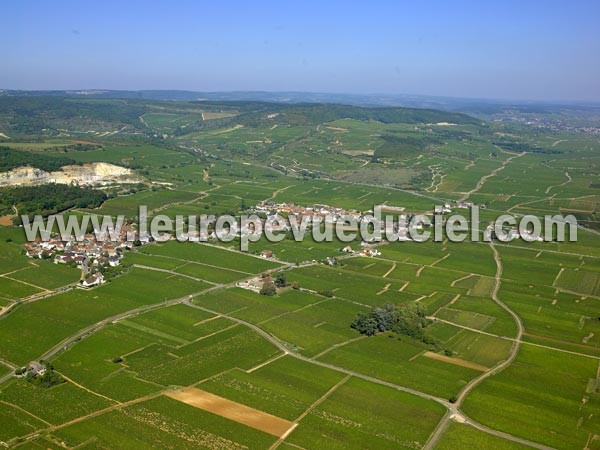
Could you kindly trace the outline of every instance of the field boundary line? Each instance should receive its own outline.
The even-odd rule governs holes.
[[[413,361],[422,355],[427,351],[425,350],[422,351],[416,354],[410,358],[409,359],[408,361],[410,362]]]
[[[128,319],[119,320],[119,324],[131,329],[143,332],[156,337],[170,340],[181,345],[186,345],[192,342],[174,335],[169,334],[153,328],[140,324]]]
[[[171,270],[165,269],[149,266],[137,264],[133,264],[132,267],[137,268],[144,270],[156,271],[159,272],[166,273],[170,274],[174,276],[180,276],[184,278],[192,279],[192,280],[209,284],[216,286],[220,285],[220,284],[188,275],[176,272]]]
[[[32,265],[27,265],[27,266],[17,269],[1,274],[0,273],[0,277],[8,277],[8,276],[18,272],[32,268]],[[36,265],[35,267],[37,267]]]
[[[479,275],[472,273],[470,273],[466,275],[453,281],[452,282],[450,286],[453,287],[455,287],[456,283],[467,279],[474,276],[479,276]]]
[[[43,419],[24,409],[20,406],[0,399],[0,403],[16,409],[32,417],[49,426],[53,425],[49,422]]]
[[[164,388],[163,390],[121,403],[117,403],[102,409],[94,411],[88,414],[70,420],[61,424],[56,425],[52,425],[44,429],[40,429],[22,436],[19,436],[12,439],[8,442],[13,442],[17,439],[25,441],[38,436],[42,433],[52,432],[89,419],[99,416],[112,411],[117,410],[161,396],[165,392]]]
[[[553,282],[551,286],[556,288],[559,289],[561,289],[560,288],[557,284],[561,275],[562,275],[565,269],[564,267],[561,267]]]
[[[339,381],[318,399],[314,402],[297,418],[293,422],[292,427],[271,446],[268,450],[274,450],[280,446],[284,441],[292,432],[297,426],[301,420],[309,414],[313,410],[326,400],[330,396],[341,386],[347,382],[351,377],[351,375],[347,375]]]
[[[64,373],[56,371],[63,377],[63,378],[77,387],[94,395],[105,399],[109,401],[117,404],[121,404],[122,402],[116,400],[99,393],[96,392],[80,384],[64,374]]]
[[[477,333],[478,333],[504,340],[515,342],[517,339],[498,335],[481,330],[461,325],[438,317],[430,316],[428,318],[438,322],[442,322],[460,328]],[[519,340],[519,344],[523,344],[560,352],[593,359],[600,360],[600,356],[596,356],[564,349],[554,347],[523,340]],[[541,336],[531,334],[524,332],[523,335],[542,339],[553,340],[555,338],[548,338]],[[559,341],[569,345],[580,346],[585,344],[572,343],[567,341]],[[595,348],[588,346],[585,347],[594,350],[600,350],[600,348]]]
[[[53,292],[54,291],[25,281],[14,278],[11,277],[6,275],[2,275],[1,277],[16,282],[30,286],[35,288],[41,291],[41,292],[37,294],[41,294],[44,293],[44,294]]]
[[[367,337],[366,335],[362,335],[357,337],[344,341],[340,343],[334,344],[330,347],[317,354],[312,357],[313,359],[317,359],[333,350],[340,348],[352,343],[363,339]]]
[[[208,412],[279,438],[285,435],[295,425],[291,421],[274,415],[267,412],[227,398],[193,386],[166,391],[164,395],[175,400],[201,410]]]
[[[446,255],[439,259],[433,262],[429,265],[429,267],[433,267],[437,265],[439,263],[443,261],[449,257],[450,255],[451,257],[451,253],[450,252],[446,254]]]
[[[190,344],[195,343],[216,335],[234,328],[238,326],[240,324],[233,324],[220,330],[217,330],[213,332],[203,336],[201,336],[187,344],[186,344],[176,347],[176,349],[178,349]]]
[[[254,275],[253,273],[224,267],[218,266],[211,264],[179,258],[171,256],[157,254],[147,253],[140,252],[140,254],[152,257],[156,257],[175,260],[190,264],[196,264],[216,269],[232,272],[239,273],[248,276]]]
[[[476,363],[458,358],[449,357],[433,352],[429,351],[425,351],[422,355],[424,357],[446,363],[451,364],[458,366],[472,369],[477,371],[484,372],[488,371],[490,368]]]
[[[312,307],[332,300],[332,298],[325,298],[316,302],[305,305],[297,309],[288,311],[282,313],[266,319],[262,321],[257,323],[257,325],[262,325],[273,320],[276,320],[287,315],[296,313]]]
[[[282,353],[263,362],[258,365],[247,370],[245,372],[249,374],[268,365],[277,360],[287,355],[287,353],[283,352]]]
[[[382,277],[383,278],[387,278],[387,276],[395,270],[397,266],[397,264],[395,261],[392,266]]]

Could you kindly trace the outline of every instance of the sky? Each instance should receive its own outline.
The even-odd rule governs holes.
[[[3,2],[0,32],[0,89],[167,89],[203,91],[308,91],[312,92],[408,94],[499,99],[600,101],[600,1],[505,0],[501,1],[275,1],[109,1],[17,1]]]

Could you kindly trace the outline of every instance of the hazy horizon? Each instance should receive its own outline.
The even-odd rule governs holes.
[[[124,4],[111,1],[91,7],[64,1],[48,4],[26,1],[5,5],[5,16],[10,18],[0,32],[4,71],[0,75],[0,88],[22,90],[184,90],[202,92],[290,92],[359,95],[409,95],[511,101],[599,102],[600,98],[600,28],[596,27],[600,4],[589,1],[544,3],[511,1],[492,5],[464,2],[448,5],[438,1],[420,5],[383,2],[367,5],[307,3],[283,7],[275,2],[214,4],[178,3],[177,8],[163,1],[157,5],[138,2]]]

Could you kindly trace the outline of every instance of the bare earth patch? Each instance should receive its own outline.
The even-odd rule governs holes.
[[[483,372],[486,372],[489,368],[481,365],[460,359],[450,357],[427,351],[422,355],[425,357],[436,360],[476,370]]]
[[[295,424],[290,421],[280,418],[264,412],[192,387],[188,387],[179,390],[168,392],[167,396],[174,399],[203,410],[267,433],[277,437],[283,437]]]
[[[13,224],[12,221],[12,219],[16,216],[12,215],[7,215],[3,216],[0,216],[0,225],[3,226],[10,226]]]

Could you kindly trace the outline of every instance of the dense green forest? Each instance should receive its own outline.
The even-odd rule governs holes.
[[[135,102],[129,102],[118,100],[77,100],[68,98],[46,97],[0,97],[0,128],[21,134],[35,134],[44,129],[61,128],[68,126],[70,122],[85,123],[91,124],[99,122],[121,127],[125,124],[134,127],[142,127],[138,117],[147,111],[144,106]]]
[[[527,143],[519,142],[503,141],[498,142],[493,142],[493,144],[503,149],[508,151],[519,152],[538,153],[547,154],[561,154],[563,151],[552,149],[542,148],[537,146],[533,146]]]
[[[374,307],[370,312],[358,314],[351,327],[368,336],[372,336],[379,332],[391,331],[395,333],[406,335],[418,339],[422,339],[425,337],[424,328],[432,322],[426,318],[426,310],[421,304],[411,304],[402,305],[385,304],[380,307]]]
[[[381,138],[385,143],[375,151],[375,157],[382,158],[392,158],[400,156],[405,157],[412,154],[421,154],[428,146],[439,145],[443,143],[443,141],[435,137],[423,136],[406,136],[382,135]]]
[[[46,216],[75,207],[80,208],[94,208],[99,206],[108,198],[104,192],[87,187],[81,187],[72,185],[56,184],[48,184],[46,185],[3,188],[0,198],[0,215],[14,214],[13,205],[18,209],[19,215],[30,215],[39,214]]]
[[[77,164],[73,159],[60,155],[49,155],[21,150],[15,150],[8,147],[0,147],[0,172],[5,172],[21,166],[32,166],[47,171],[54,171],[58,170],[63,166]]]
[[[267,123],[285,125],[317,125],[324,122],[329,122],[345,118],[366,121],[376,121],[384,123],[405,123],[410,124],[447,122],[461,124],[480,124],[479,120],[464,114],[447,112],[435,110],[406,108],[364,108],[345,105],[319,104],[297,104],[291,106],[287,104],[268,104],[263,108],[260,103],[252,103],[260,108],[243,114],[235,118],[235,122],[248,126],[262,126]],[[266,117],[266,112],[273,112],[280,113],[277,117],[270,119]]]
[[[364,121],[376,121],[384,123],[396,123],[419,124],[445,122],[467,125],[480,125],[481,121],[465,114],[428,109],[423,109],[392,107],[379,107],[367,108],[335,104],[300,103],[296,104],[249,101],[211,101],[161,102],[149,100],[130,99],[88,99],[52,96],[0,96],[0,129],[21,135],[37,134],[42,130],[49,134],[58,134],[64,129],[80,132],[92,129],[97,131],[104,130],[115,131],[124,127],[130,131],[149,135],[153,134],[139,119],[146,113],[174,113],[178,114],[197,113],[201,111],[226,111],[238,114],[234,117],[205,120],[176,130],[175,134],[180,135],[208,128],[222,127],[233,123],[251,127],[277,124],[282,125],[315,125],[325,122],[346,118]],[[273,118],[266,117],[275,113],[279,114]]]

